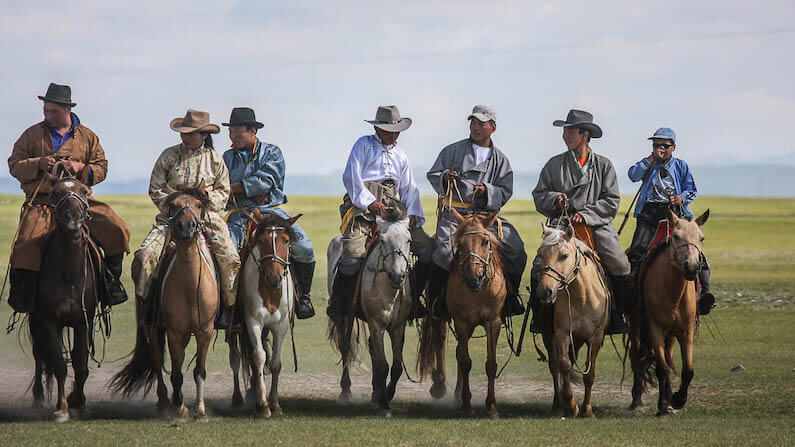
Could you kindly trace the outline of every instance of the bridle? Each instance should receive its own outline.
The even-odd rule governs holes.
[[[49,205],[53,210],[56,219],[59,223],[64,224],[63,218],[60,211],[67,202],[76,200],[80,207],[80,214],[77,222],[82,225],[85,220],[91,218],[89,210],[89,205],[86,198],[68,189],[67,192],[54,203]]]
[[[388,273],[385,266],[387,261],[390,257],[394,257],[399,256],[405,261],[408,267],[410,263],[408,256],[399,248],[395,248],[385,253],[384,247],[385,245],[381,237],[378,238],[380,257],[379,255],[378,267],[376,271],[377,273],[379,272]]]
[[[545,265],[541,270],[541,274],[549,276],[558,281],[558,285],[557,292],[568,289],[573,282],[577,280],[580,268],[580,262],[582,258],[581,248],[576,247],[575,256],[575,265],[568,273],[564,274],[559,271],[549,264]]]
[[[191,232],[190,237],[192,238],[196,236],[205,226],[205,222],[203,218],[196,214],[196,212],[188,205],[183,205],[172,215],[168,217],[168,227],[173,233],[174,229],[173,227],[176,221],[186,210],[193,216],[193,220],[197,223],[197,227]]]
[[[458,266],[460,274],[464,276],[463,268],[468,263],[471,265],[483,265],[484,267],[483,271],[475,278],[479,284],[485,280],[489,280],[493,279],[495,272],[494,268],[489,275],[489,267],[494,257],[493,252],[493,248],[491,239],[492,235],[488,230],[478,230],[474,231],[468,231],[461,234],[465,236],[477,234],[482,234],[487,237],[488,247],[488,252],[485,258],[477,253],[470,251],[460,261]],[[474,261],[470,259],[474,257]]]
[[[262,273],[263,265],[268,262],[281,264],[285,268],[282,274],[283,277],[286,277],[288,273],[288,267],[290,264],[289,259],[284,259],[276,254],[276,236],[278,232],[288,232],[288,228],[281,226],[269,226],[259,229],[257,233],[266,232],[270,234],[272,252],[261,256],[260,258],[253,257],[253,259],[258,268],[259,272]],[[291,244],[289,241],[287,242],[288,254]],[[254,235],[255,241],[258,234]]]

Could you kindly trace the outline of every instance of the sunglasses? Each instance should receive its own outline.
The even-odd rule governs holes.
[[[653,148],[663,147],[663,148],[667,149],[674,146],[674,144],[666,143],[652,143]]]

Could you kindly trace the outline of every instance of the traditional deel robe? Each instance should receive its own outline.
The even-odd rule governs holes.
[[[287,203],[287,197],[284,193],[285,163],[280,147],[258,140],[251,155],[233,149],[227,150],[223,155],[223,159],[229,171],[230,183],[242,183],[247,197],[229,200],[227,207],[230,211],[227,222],[231,236],[238,250],[242,248],[248,222],[248,213],[255,207],[262,212],[276,214],[287,220],[291,216],[280,206]],[[297,263],[314,263],[314,253],[311,241],[302,228],[297,223],[292,225],[295,238],[290,247],[290,255]]]
[[[54,224],[50,208],[48,206],[51,187],[49,180],[42,180],[47,174],[38,168],[39,160],[43,157],[54,156],[58,159],[68,159],[85,163],[86,167],[77,176],[80,181],[90,187],[101,182],[106,178],[108,163],[103,149],[96,134],[82,124],[77,124],[72,131],[72,136],[65,141],[56,153],[53,149],[53,143],[49,126],[43,121],[25,130],[14,145],[8,163],[11,175],[20,181],[20,185],[26,196],[26,201],[22,211],[18,238],[15,242],[11,259],[12,267],[36,271],[40,268],[43,246],[47,234]],[[107,257],[129,252],[129,230],[125,222],[106,204],[97,200],[89,193],[88,201],[91,218],[85,222],[92,237],[103,249]],[[38,186],[38,191],[34,200],[33,195]],[[73,121],[77,118],[73,113]]]
[[[603,264],[611,275],[622,276],[630,273],[630,266],[626,256],[620,246],[618,235],[613,223],[620,203],[620,197],[615,169],[609,159],[591,151],[584,174],[572,151],[567,151],[551,158],[542,169],[538,183],[532,193],[537,211],[549,218],[558,218],[561,213],[554,204],[559,194],[564,193],[568,196],[569,203],[567,212],[570,217],[579,212],[583,217],[586,223],[591,226],[597,250]]]
[[[478,212],[491,213],[498,211],[505,205],[512,195],[513,185],[513,173],[509,160],[496,146],[492,147],[491,155],[482,163],[476,165],[476,158],[471,139],[463,139],[444,148],[427,174],[427,178],[440,197],[445,197],[448,192],[443,173],[451,170],[459,173],[459,178],[455,183],[452,193],[453,206],[460,213]],[[500,251],[504,267],[508,273],[522,276],[527,260],[523,242],[515,228],[506,220],[500,216],[503,247]],[[449,271],[453,257],[451,239],[457,228],[457,222],[445,203],[437,222],[433,260],[439,266]],[[486,194],[476,202],[473,197],[475,183],[485,184]],[[489,230],[499,235],[499,224]]]
[[[155,271],[163,248],[168,230],[168,210],[163,208],[165,198],[169,195],[167,186],[177,191],[199,187],[203,181],[209,197],[210,204],[205,217],[205,230],[209,237],[207,241],[216,258],[221,275],[221,293],[226,305],[234,304],[236,295],[235,282],[240,266],[240,259],[225,222],[219,213],[226,207],[230,189],[229,174],[221,155],[211,148],[202,147],[192,151],[180,144],[164,149],[155,164],[150,178],[149,193],[150,198],[160,211],[151,230],[135,254],[133,262],[133,276],[137,297],[146,298],[152,275]]]

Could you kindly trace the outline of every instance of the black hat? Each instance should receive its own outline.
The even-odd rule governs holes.
[[[560,127],[572,127],[585,129],[589,131],[592,138],[600,138],[602,135],[602,131],[600,127],[593,123],[593,115],[588,112],[580,110],[571,109],[569,112],[565,121],[560,120],[556,120],[553,122],[553,126]]]
[[[39,99],[48,102],[55,103],[72,107],[76,106],[76,103],[71,102],[71,88],[66,85],[59,85],[54,83],[50,83],[45,96],[38,96]]]
[[[223,126],[252,126],[258,129],[264,127],[263,123],[256,121],[255,114],[251,108],[245,107],[237,107],[232,110],[229,122],[227,123],[222,123]]]

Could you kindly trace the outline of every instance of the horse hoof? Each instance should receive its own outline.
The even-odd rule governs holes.
[[[596,417],[595,416],[591,408],[588,408],[588,409],[584,411],[579,415],[583,418],[588,418],[593,419]]]
[[[636,411],[641,410],[644,408],[644,404],[642,402],[638,402],[638,403],[633,402],[628,408],[629,411]]]
[[[350,391],[346,391],[348,392],[341,392],[337,399],[339,403],[346,404],[347,404],[351,403],[353,399]]]
[[[386,418],[391,418],[392,416],[392,414],[390,410],[386,409],[381,409],[379,412],[379,416]]]
[[[57,423],[61,423],[66,422],[70,419],[69,412],[68,410],[60,410],[55,412],[54,417],[54,421]]]
[[[488,409],[485,414],[486,418],[491,419],[489,420],[494,420],[498,419],[498,413],[496,409]]]
[[[672,415],[674,414],[674,410],[671,406],[667,406],[667,407],[658,411],[656,415],[657,417]]]
[[[173,414],[175,418],[183,418],[187,417],[188,413],[188,409],[183,405],[178,408],[173,409]]]
[[[283,416],[283,411],[280,406],[276,405],[271,409],[272,416],[277,417]]]
[[[266,405],[263,405],[257,404],[256,412],[257,416],[261,417],[262,418],[268,418],[271,416],[271,412],[270,408]]]
[[[446,385],[442,382],[436,382],[431,386],[430,391],[431,396],[436,399],[440,399],[444,397],[446,393]]]
[[[81,396],[74,393],[70,393],[67,397],[67,403],[70,409],[81,409],[85,407],[86,400],[84,395]]]
[[[194,416],[194,420],[198,422],[205,423],[209,422],[209,420],[208,416],[204,413],[195,413]]]
[[[681,410],[679,409],[685,408],[684,407],[686,403],[686,398],[683,397],[683,395],[677,392],[672,397],[671,403],[673,408],[676,410]]]

